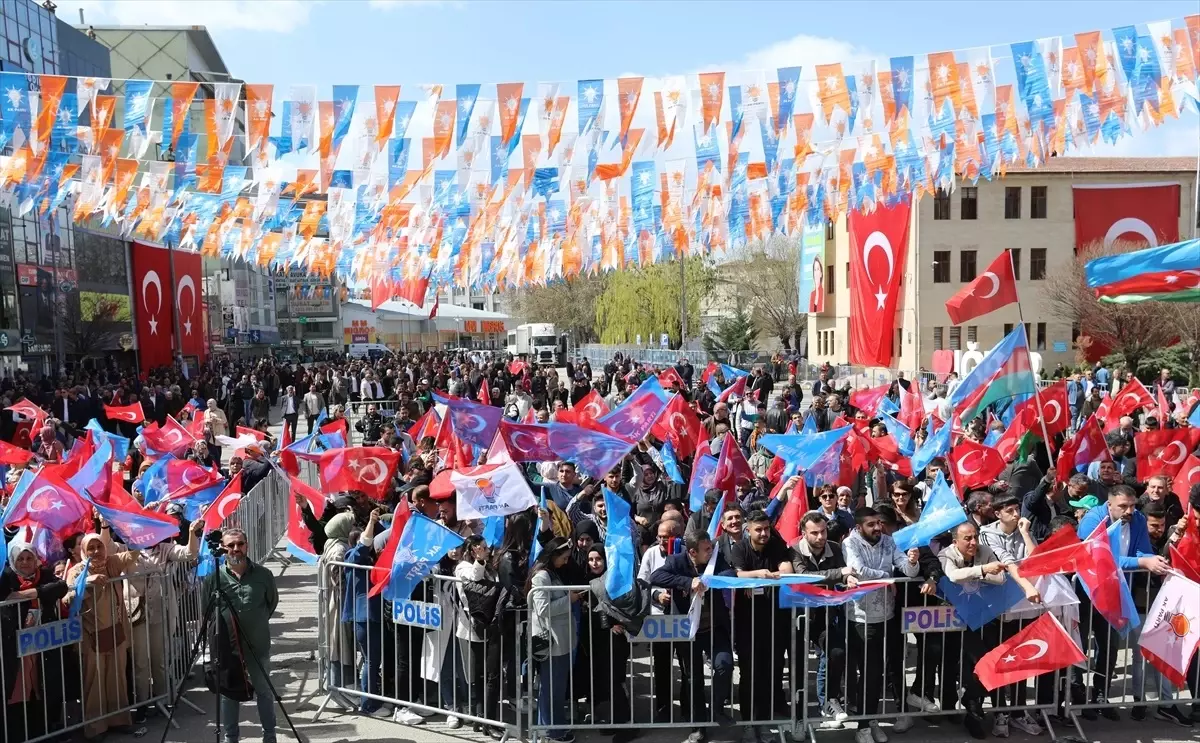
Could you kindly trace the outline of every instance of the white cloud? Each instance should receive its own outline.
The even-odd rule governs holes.
[[[819,64],[844,63],[873,59],[885,59],[884,55],[877,54],[841,39],[800,34],[793,37],[750,52],[738,60],[703,67],[701,71],[774,70],[780,67],[801,66],[803,78],[813,77],[813,68]]]
[[[59,0],[57,15],[66,22],[75,24],[79,23],[79,9],[84,10],[86,25],[124,25],[135,26],[152,25],[205,26],[209,31],[242,30],[289,33],[307,24],[311,10],[323,0],[272,0],[268,2],[249,0],[98,0]]]

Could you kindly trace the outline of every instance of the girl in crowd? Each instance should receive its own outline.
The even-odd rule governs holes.
[[[459,606],[456,615],[455,633],[461,644],[468,683],[468,697],[466,704],[468,713],[491,720],[498,719],[500,688],[501,614],[504,604],[499,576],[490,560],[491,552],[482,536],[472,535],[465,540],[463,547],[464,558],[455,566],[454,577],[458,579],[456,596]],[[503,736],[501,729],[490,727],[487,731],[491,737],[498,739]],[[483,732],[482,725],[475,724],[475,732]]]
[[[570,664],[576,646],[575,621],[573,615],[573,606],[581,597],[581,592],[546,591],[547,587],[570,585],[564,578],[567,565],[571,558],[571,546],[567,540],[556,536],[546,544],[531,569],[526,588],[530,613],[530,631],[532,636],[533,660],[537,671],[538,707],[538,724],[559,726],[567,722],[566,703],[568,697]],[[548,737],[557,743],[573,743],[574,737],[570,731],[558,727],[548,730]]]

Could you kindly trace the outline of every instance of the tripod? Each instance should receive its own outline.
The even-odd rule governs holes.
[[[218,741],[222,740],[220,682],[221,678],[221,631],[223,624],[222,618],[217,613],[219,608],[224,608],[232,622],[235,633],[234,643],[238,643],[243,659],[248,655],[270,690],[274,702],[278,707],[296,740],[303,741],[293,724],[273,683],[257,657],[252,653],[241,651],[240,639],[244,634],[236,611],[214,576],[212,580],[212,590],[208,596],[203,618],[195,641],[189,654],[187,668],[193,668],[207,642],[210,624],[215,626],[216,639],[209,651],[214,669],[216,704],[216,733]],[[175,690],[160,743],[164,743],[173,723],[174,714],[183,695],[186,679],[182,679]],[[189,702],[189,706],[196,707]]]

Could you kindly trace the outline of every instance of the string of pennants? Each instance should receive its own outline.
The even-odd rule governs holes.
[[[665,77],[580,80],[572,83],[426,85],[406,99],[400,85],[375,85],[370,103],[359,85],[334,85],[330,99],[319,98],[316,86],[293,86],[285,93],[268,84],[126,81],[42,75],[33,87],[25,73],[0,72],[0,144],[14,150],[0,161],[0,190],[19,213],[46,214],[67,202],[76,222],[100,221],[125,235],[216,255],[343,278],[367,287],[376,303],[397,296],[421,304],[430,285],[495,290],[694,255],[719,256],[776,233],[793,234],[852,209],[865,211],[965,182],[1002,176],[1010,166],[1036,167],[1050,157],[1130,137],[1198,108],[1197,71],[1200,66],[1200,14],[1182,19],[1012,43],[1001,57],[988,47],[851,63]],[[170,157],[144,161],[152,143]],[[235,142],[248,154],[235,164]]]

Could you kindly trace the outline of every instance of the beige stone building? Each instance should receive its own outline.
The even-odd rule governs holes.
[[[915,207],[896,322],[895,368],[912,372],[922,367],[930,369],[934,350],[968,351],[968,343],[976,343],[985,352],[1018,323],[1018,307],[1012,304],[960,326],[952,325],[944,303],[986,268],[1006,248],[1014,251],[1018,290],[1031,348],[1042,355],[1043,365],[1052,368],[1058,362],[1074,364],[1073,342],[1079,330],[1043,303],[1047,278],[1073,260],[1075,249],[1075,221],[1072,187],[1114,184],[1179,184],[1179,238],[1188,239],[1196,236],[1196,158],[1054,158],[1038,169],[1011,169],[1004,178],[960,186],[952,193],[923,198]],[[826,310],[818,315],[810,315],[808,355],[811,363],[847,364],[849,351],[849,237],[844,216],[827,231],[825,262]]]

